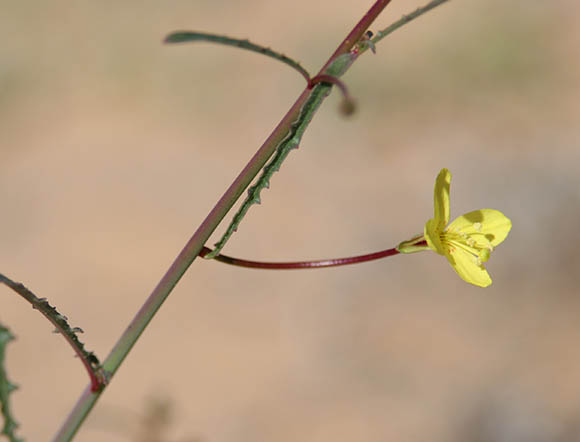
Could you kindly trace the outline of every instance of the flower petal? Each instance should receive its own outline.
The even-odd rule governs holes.
[[[512,226],[511,220],[504,215],[499,211],[491,209],[483,209],[470,212],[455,219],[447,228],[448,231],[457,231],[471,236],[477,243],[480,247],[484,247],[488,242],[494,247],[500,244],[507,236]]]
[[[451,173],[445,168],[440,171],[437,177],[434,189],[434,220],[437,228],[442,232],[449,221],[450,204],[449,199]]]
[[[451,254],[447,254],[445,255],[453,268],[460,277],[465,281],[471,284],[481,287],[486,287],[490,285],[492,281],[487,271],[483,265],[477,265],[475,257],[466,251],[458,248]]]
[[[438,225],[435,219],[429,219],[425,225],[424,230],[424,236],[426,241],[428,245],[431,249],[439,254],[444,255],[445,251],[442,244],[440,234],[441,236],[441,231],[439,230]]]

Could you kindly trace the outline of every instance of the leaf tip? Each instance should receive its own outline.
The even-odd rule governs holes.
[[[178,32],[173,32],[169,34],[163,39],[163,43],[167,44],[178,43],[186,41],[188,33],[181,31],[176,31]]]

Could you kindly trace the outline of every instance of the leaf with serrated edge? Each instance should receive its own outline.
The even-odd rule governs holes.
[[[14,337],[7,328],[0,324],[0,410],[4,418],[4,425],[1,434],[5,435],[10,442],[21,442],[24,440],[16,436],[15,432],[18,427],[18,424],[13,416],[10,404],[9,394],[18,388],[8,380],[5,365],[6,344],[15,338]]]

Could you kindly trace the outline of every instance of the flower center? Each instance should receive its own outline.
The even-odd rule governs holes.
[[[492,245],[482,232],[482,224],[476,221],[472,226],[476,233],[468,234],[462,231],[452,228],[448,228],[440,234],[441,243],[445,245],[450,255],[452,255],[459,249],[463,250],[472,256],[474,263],[480,267],[483,267],[483,263],[488,260],[493,249]]]

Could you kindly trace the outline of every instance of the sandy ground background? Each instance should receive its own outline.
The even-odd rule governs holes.
[[[225,250],[230,255],[275,260],[337,257],[389,248],[419,232],[432,213],[432,186],[441,167],[452,170],[452,217],[484,207],[500,209],[513,220],[513,231],[488,262],[494,284],[485,291],[461,282],[443,258],[428,252],[346,268],[298,272],[261,272],[196,261],[134,349],[79,434],[78,441],[300,441],[559,442],[580,440],[580,233],[580,28],[580,5],[572,0],[453,1],[397,32],[378,46],[378,54],[363,56],[345,78],[361,108],[349,121],[338,115],[336,91],[318,113],[299,150],[292,154]],[[103,359],[193,231],[300,93],[304,79],[285,66],[256,54],[206,44],[166,47],[160,41],[170,30],[192,29],[224,33],[262,43],[296,57],[314,73],[372,2],[350,1],[99,1],[8,2],[0,0],[0,271],[46,297],[86,333],[81,338]],[[22,387],[13,397],[15,412],[29,441],[50,440],[86,385],[86,375],[68,347],[45,320],[7,288],[0,288],[0,320],[19,337],[8,349],[9,376]],[[382,28],[421,2],[399,0],[386,9],[374,29]]]

